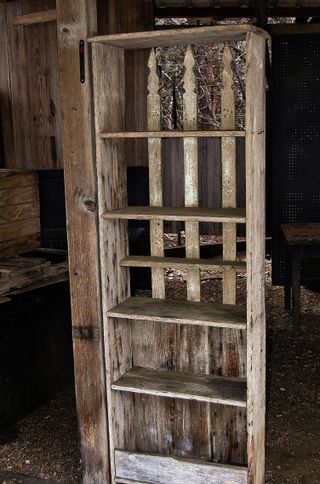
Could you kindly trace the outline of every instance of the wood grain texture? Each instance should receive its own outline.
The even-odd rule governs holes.
[[[168,267],[177,269],[188,270],[196,269],[197,271],[202,270],[220,270],[228,266],[238,272],[246,272],[246,262],[227,261],[219,259],[213,259],[187,258],[165,257],[143,256],[127,256],[119,262],[122,267],[151,267],[168,268]]]
[[[232,207],[235,208],[237,199],[236,190],[236,140],[233,138],[227,138],[223,137],[221,141],[222,171],[222,206],[228,208]],[[232,57],[229,45],[227,43],[224,48],[223,61],[221,103],[221,129],[235,129],[235,94],[233,88],[233,84]],[[223,223],[223,257],[227,260],[236,260],[236,246],[237,228],[235,223]],[[230,268],[224,269],[223,286],[223,301],[227,304],[236,304],[236,273]]]
[[[198,144],[197,139],[193,138],[184,139],[184,174],[185,196],[185,207],[199,207],[199,174],[198,151]],[[194,71],[195,65],[195,61],[190,44],[187,49],[184,61],[185,72],[183,80],[184,84],[183,105],[183,126],[185,130],[197,129],[197,105],[196,80]],[[200,258],[200,245],[199,222],[185,222],[185,236],[186,258]],[[187,299],[200,302],[201,296],[200,270],[196,267],[187,269]]]
[[[130,324],[125,321],[108,320],[104,334],[107,398],[109,429],[111,479],[113,483],[115,478],[114,455],[115,446],[125,446],[127,433],[131,433],[127,420],[132,413],[131,402],[127,395],[111,392],[111,383],[129,370],[132,365],[131,334]],[[125,88],[124,84],[125,62],[124,52],[116,48],[97,44],[92,49],[95,129],[97,133],[102,129],[124,129],[125,117]],[[128,269],[120,267],[120,260],[127,255],[128,250],[127,229],[127,223],[123,220],[109,220],[105,223],[99,224],[100,255],[102,290],[102,302],[103,314],[129,296],[130,289]],[[124,207],[127,202],[127,196],[125,146],[123,140],[111,140],[106,142],[97,138],[96,147],[97,175],[98,185],[98,213],[99,219],[104,211]],[[112,69],[102,69],[101,66],[112,65]],[[129,417],[122,418],[122,412]]]
[[[95,166],[93,155],[91,86],[89,64],[85,63],[85,83],[79,83],[79,41],[97,31],[96,2],[92,0],[80,2],[73,0],[57,0],[57,15],[61,105],[63,117],[63,145],[65,174],[68,242],[69,246],[69,257],[72,313],[73,324],[77,326],[91,325],[102,333],[102,325],[97,218],[95,206],[97,192]],[[108,430],[105,399],[105,381],[103,341],[95,341],[74,339],[75,380],[82,461],[84,470],[83,482],[87,484],[104,484],[109,482]],[[89,58],[88,50],[85,45],[85,58]]]
[[[204,131],[190,130],[180,131],[174,130],[166,131],[137,131],[129,132],[131,131],[121,132],[110,132],[112,133],[104,132],[98,134],[102,138],[169,138],[212,138],[227,137],[229,136],[234,137],[244,137],[246,132],[239,130],[202,130]]]
[[[204,303],[189,301],[174,301],[152,298],[131,297],[121,303],[107,312],[108,316],[118,318],[146,321],[150,321],[179,324],[188,324],[192,325],[226,327],[240,329],[246,329],[246,316],[245,309],[237,306],[208,303]]]
[[[55,9],[51,9],[53,10],[49,10],[34,12],[28,14],[16,16],[13,16],[11,20],[12,24],[16,26],[21,26],[32,25],[42,23],[52,22],[57,20],[57,13]]]
[[[88,38],[88,42],[103,43],[126,49],[143,49],[157,47],[162,47],[191,44],[217,42],[245,40],[247,32],[254,32],[264,38],[269,38],[269,35],[264,31],[251,25],[222,25],[210,27],[204,27],[185,29],[177,29],[157,31],[145,33],[142,32]]]
[[[5,146],[6,166],[12,168],[27,168],[31,169],[52,168],[62,168],[61,127],[61,115],[59,93],[57,40],[57,29],[55,23],[47,23],[39,24],[29,27],[12,25],[12,17],[28,15],[36,9],[42,10],[51,9],[55,6],[54,0],[36,0],[32,2],[19,0],[8,3],[5,8],[1,6],[1,22],[6,26],[6,52],[7,78],[0,79],[1,87],[6,81],[6,101],[4,105],[6,117],[12,127],[11,132],[6,126]],[[16,62],[19,58],[19,69]],[[6,55],[3,50],[0,55]]]
[[[149,179],[149,195],[151,207],[161,207],[163,203],[162,155],[162,149],[161,139],[152,138],[148,138]],[[161,101],[159,93],[160,85],[158,75],[156,55],[154,49],[152,49],[150,55],[148,63],[149,70],[148,85],[147,108],[147,126],[150,131],[161,129]],[[156,219],[150,221],[150,245],[151,255],[160,257],[164,255],[163,230],[163,220]],[[164,272],[162,268],[156,267],[152,269],[152,293],[154,297],[165,298],[165,287]]]
[[[138,367],[133,367],[131,370],[111,385],[113,390],[145,394],[173,398],[190,400],[242,407],[246,407],[246,382],[242,380],[220,378],[183,372],[171,371]]]
[[[245,210],[240,208],[234,209],[214,209],[191,207],[145,207],[132,206],[124,208],[106,212],[102,215],[106,220],[110,219],[157,220],[164,220],[198,222],[198,221],[209,222],[227,222],[245,223]]]
[[[266,107],[265,88],[265,62],[266,44],[264,39],[250,33],[247,40],[246,118],[246,158],[247,176],[246,180],[247,200],[247,300],[247,361],[248,393],[247,425],[248,437],[248,484],[263,484],[265,472],[265,411],[266,355],[265,351],[266,339],[265,303],[265,158],[265,111]]]
[[[132,482],[145,482],[157,484],[167,484],[170,482],[189,482],[193,484],[203,484],[211,482],[217,484],[247,484],[247,469],[243,467],[230,466],[226,466],[218,464],[212,464],[199,460],[173,458],[168,456],[137,453],[116,450],[115,454],[118,483],[127,482],[122,479],[132,479]]]

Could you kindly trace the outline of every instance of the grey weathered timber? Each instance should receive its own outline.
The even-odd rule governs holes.
[[[246,383],[244,379],[229,379],[196,374],[192,374],[188,372],[162,370],[139,367],[134,367],[112,384],[112,389],[114,390],[181,399],[192,400],[242,407],[246,407]]]
[[[250,32],[247,39],[247,68],[246,91],[246,199],[247,221],[246,235],[247,239],[247,375],[248,381],[247,414],[248,450],[248,484],[263,484],[265,469],[265,408],[266,356],[265,351],[266,337],[265,304],[265,163],[265,62],[266,40]]]
[[[191,222],[195,222],[199,221],[204,222],[225,222],[225,221],[241,223],[245,223],[245,210],[240,208],[232,209],[227,208],[223,209],[200,208],[194,207],[149,207],[131,206],[125,208],[104,212],[103,217],[107,219],[159,220],[178,221],[182,220]]]
[[[245,132],[240,130],[213,130],[209,131],[203,130],[204,131],[190,130],[180,131],[176,130],[166,131],[153,131],[149,131],[117,132],[103,132],[99,133],[99,137],[108,139],[109,138],[190,138],[188,137],[197,138],[212,138],[228,136],[237,137],[245,137]]]
[[[54,9],[50,10],[47,10],[35,12],[23,15],[16,16],[12,17],[12,24],[16,26],[27,25],[32,25],[42,23],[52,22],[57,20],[57,11]]]
[[[168,323],[198,325],[207,327],[221,327],[239,329],[246,329],[246,315],[245,308],[240,306],[188,301],[175,301],[152,298],[130,297],[106,313],[110,317],[157,322]]]
[[[67,226],[68,235],[72,314],[73,326],[91,326],[102,332],[102,324],[97,223],[95,162],[93,158],[91,86],[89,64],[85,61],[85,83],[81,83],[79,77],[79,42],[97,31],[96,6],[95,0],[57,0],[57,20],[61,103],[63,118],[63,146],[64,168],[66,190]],[[75,378],[82,461],[84,470],[83,483],[88,484],[105,484],[109,482],[109,461],[105,397],[104,360],[102,340],[93,341],[79,338],[73,340],[75,369]],[[87,45],[85,47],[85,59],[89,58]]]
[[[200,460],[176,458],[162,455],[156,455],[121,451],[116,449],[115,454],[117,478],[120,484],[126,478],[135,482],[146,482],[150,484],[166,484],[170,483],[181,484],[187,482],[194,484],[205,484],[209,483],[220,484],[247,484],[247,469],[242,467],[213,464]]]
[[[170,267],[185,270],[194,269],[201,270],[220,270],[226,267],[231,268],[238,272],[246,272],[246,263],[241,261],[240,262],[234,261],[228,261],[220,259],[205,259],[187,258],[165,257],[139,256],[127,256],[119,262],[122,267],[152,267],[166,268]]]
[[[143,49],[155,47],[161,47],[190,44],[231,41],[238,41],[245,40],[247,32],[253,32],[265,38],[269,38],[269,35],[264,31],[251,25],[222,25],[211,27],[190,28],[187,33],[185,29],[179,30],[177,29],[164,31],[144,32],[94,37],[88,39],[89,42],[94,42],[103,43],[126,49]]]

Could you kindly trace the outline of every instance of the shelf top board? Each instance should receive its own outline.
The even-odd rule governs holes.
[[[139,206],[130,206],[125,208],[106,212],[103,213],[103,218],[108,219],[146,220],[157,220],[180,221],[209,222],[225,222],[244,223],[246,222],[245,213],[245,209],[239,208],[226,208],[214,209],[208,208],[186,207],[174,208],[176,207],[161,207]]]
[[[268,39],[270,38],[269,34],[265,31],[252,25],[246,24],[237,25],[237,24],[231,25],[219,25],[217,26],[166,30],[146,32],[127,33],[123,34],[99,36],[88,38],[87,41],[91,43],[101,43],[125,49],[143,49],[157,47],[164,47],[180,45],[232,41],[245,41],[247,33],[254,33]]]
[[[246,330],[246,309],[242,306],[198,302],[160,299],[143,297],[130,297],[118,305],[107,312],[107,316],[123,319],[137,320],[164,323],[184,324],[217,327],[222,327]]]
[[[113,390],[130,392],[163,397],[193,400],[212,403],[242,407],[246,407],[246,379],[234,378],[229,379],[207,375],[201,375],[189,373],[139,367],[133,367],[117,381],[112,384]]]

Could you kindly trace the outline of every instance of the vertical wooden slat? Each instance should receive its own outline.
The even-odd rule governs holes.
[[[221,141],[222,169],[222,207],[236,207],[236,142],[235,138],[227,137],[223,137]],[[222,77],[221,108],[221,129],[231,130],[235,130],[235,94],[233,88],[233,75],[231,66],[232,58],[229,46],[226,44],[224,51],[223,60],[224,67]],[[236,223],[223,223],[223,258],[226,260],[236,260]],[[232,269],[228,268],[224,269],[223,280],[223,302],[227,304],[236,304],[236,272]]]
[[[266,372],[265,349],[266,330],[265,325],[265,266],[264,262],[265,256],[265,61],[266,43],[265,39],[250,32],[247,36],[247,67],[246,90],[246,183],[247,243],[247,376],[248,380],[247,409],[248,455],[248,484],[263,484],[265,468],[265,384]]]
[[[185,68],[184,81],[183,110],[183,126],[184,130],[197,130],[197,105],[196,80],[194,71],[195,61],[191,47],[189,44],[185,57],[184,64]],[[199,206],[198,144],[197,138],[184,138],[184,165],[185,187],[185,206],[190,207]],[[186,258],[200,258],[199,222],[185,222],[185,234]],[[187,273],[187,293],[188,299],[195,301],[200,301],[200,271],[196,269],[190,269]]]
[[[147,104],[147,126],[149,131],[159,131],[161,128],[161,101],[159,93],[160,86],[157,71],[157,63],[155,51],[156,50],[152,49],[150,55],[148,64],[149,68]],[[150,205],[159,207],[163,205],[162,184],[162,160],[161,139],[149,138],[148,143],[149,171],[149,181]],[[163,233],[163,221],[157,220],[150,222],[150,230],[151,256],[164,256]],[[164,269],[154,268],[152,271],[152,291],[153,297],[161,298],[165,298],[165,290]]]
[[[126,164],[125,153],[125,140],[101,140],[97,134],[96,139],[96,154],[97,164],[100,247],[101,274],[102,284],[102,303],[103,313],[129,296],[129,271],[120,267],[120,261],[127,253],[128,246],[127,235],[127,223],[121,220],[107,221],[102,221],[102,213],[107,210],[122,208],[127,204]],[[106,367],[107,400],[109,424],[110,462],[113,483],[115,478],[114,457],[114,448],[125,448],[127,433],[131,431],[126,420],[120,417],[120,409],[129,417],[132,413],[130,396],[124,393],[112,392],[111,387],[112,382],[118,379],[132,367],[131,323],[108,317],[104,335]],[[125,63],[124,50],[95,43],[92,47],[93,82],[94,88],[95,123],[96,133],[103,131],[123,130],[125,123],[125,87],[124,83]],[[107,65],[112,65],[112,69],[103,69]]]
[[[73,325],[92,326],[102,333],[102,325],[98,236],[96,206],[96,190],[95,163],[93,157],[91,90],[89,63],[85,64],[86,83],[81,83],[79,77],[79,42],[96,32],[96,2],[92,0],[79,1],[75,0],[57,0],[57,15],[61,104],[63,119],[63,151],[65,172],[67,220],[71,293],[71,300]],[[109,482],[109,466],[108,435],[105,399],[105,387],[104,356],[102,339],[93,341],[74,339],[74,355],[77,404],[82,460],[84,470],[83,483],[88,484],[103,484]],[[88,60],[88,51],[86,46],[84,55]]]

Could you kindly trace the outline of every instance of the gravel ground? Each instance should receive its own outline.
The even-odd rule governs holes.
[[[268,339],[268,359],[267,366],[268,376],[267,395],[268,401],[267,424],[267,466],[266,483],[271,484],[320,484],[320,451],[319,447],[320,427],[320,350],[320,295],[302,288],[302,308],[301,335],[295,339],[291,332],[291,315],[283,309],[283,289],[271,285],[270,276],[270,262],[266,263],[266,292]],[[81,467],[78,446],[74,395],[72,389],[68,389],[46,405],[38,409],[25,419],[17,423],[15,427],[2,432],[2,445],[0,433],[0,469],[16,471],[46,479],[69,483],[80,483]],[[206,301],[214,295],[215,301],[221,298],[221,274],[206,273],[202,288],[203,297]],[[168,271],[167,285],[168,295],[175,298],[184,297],[186,290],[183,273]],[[238,295],[240,305],[245,299],[245,275],[238,278]]]

